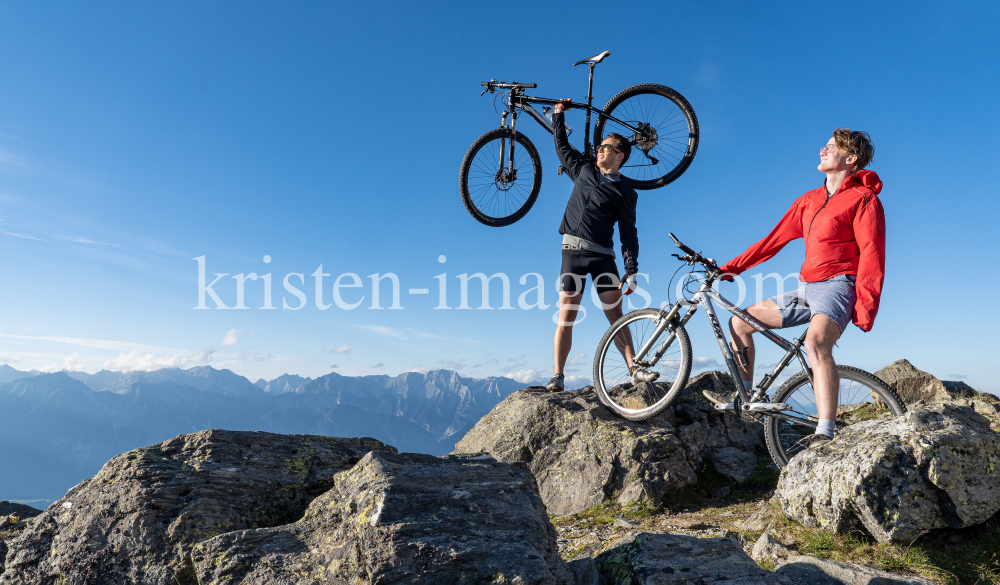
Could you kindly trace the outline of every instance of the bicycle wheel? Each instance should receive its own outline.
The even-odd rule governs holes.
[[[688,336],[683,327],[669,328],[655,338],[661,310],[650,308],[637,310],[624,315],[611,326],[600,342],[594,360],[594,382],[597,395],[600,401],[615,414],[630,421],[642,421],[657,415],[676,401],[687,382],[691,367],[691,348]],[[645,367],[671,335],[666,351],[651,370],[660,374],[660,378],[651,383],[631,384],[627,354],[631,356],[639,349],[649,344],[651,348],[643,360],[636,363]]]
[[[595,127],[595,144],[600,144],[608,134],[615,132],[627,138],[632,144],[631,156],[619,171],[635,189],[644,190],[659,188],[672,182],[685,172],[696,154],[699,138],[699,125],[693,109],[683,96],[671,88],[657,84],[641,84],[626,88],[613,97],[604,108],[604,112],[639,129],[635,131],[604,116],[600,116]]]
[[[499,227],[510,225],[523,217],[534,204],[540,189],[542,174],[541,162],[535,146],[520,132],[516,132],[513,167],[509,165],[509,150],[512,146],[511,131],[507,128],[498,128],[485,133],[476,140],[468,150],[462,162],[460,173],[460,190],[463,203],[471,215],[478,221],[488,226]]]
[[[805,372],[799,372],[786,381],[775,394],[772,402],[789,404],[791,409],[783,412],[799,419],[792,421],[769,415],[764,425],[766,443],[772,457],[778,467],[784,467],[792,457],[806,447],[801,441],[807,436],[814,433],[817,425],[817,410],[813,388]],[[867,420],[897,416],[906,413],[905,404],[890,387],[874,375],[854,367],[837,365],[837,369],[840,379],[840,387],[836,423],[837,431],[851,424]]]

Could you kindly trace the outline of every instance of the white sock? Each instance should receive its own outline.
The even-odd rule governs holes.
[[[819,423],[816,429],[816,434],[823,434],[833,439],[835,434],[835,421],[828,419],[819,419]]]
[[[751,380],[741,380],[745,389],[749,392],[753,387],[753,381]]]

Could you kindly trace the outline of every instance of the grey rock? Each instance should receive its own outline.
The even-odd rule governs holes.
[[[335,485],[311,504],[301,520],[285,526],[225,533],[197,545],[192,556],[202,583],[276,585],[318,583],[480,583],[567,584],[573,581],[572,573],[557,553],[556,532],[548,519],[532,475],[524,464],[505,464],[490,458],[401,454],[371,451],[353,468],[336,476]]]
[[[761,532],[769,529],[773,519],[768,513],[766,506],[761,509],[742,522],[739,526],[742,530],[753,532]]]
[[[635,528],[639,526],[638,522],[631,521],[624,518],[617,518],[613,524],[613,527],[621,529],[628,530]]]
[[[694,583],[707,584],[721,582],[731,585],[770,584],[787,583],[785,579],[761,568],[746,554],[738,541],[732,538],[701,538],[663,533],[634,533],[613,541],[606,551],[597,556],[595,560],[598,570],[610,585],[652,585],[672,583]]]
[[[573,575],[575,585],[605,585],[606,582],[597,569],[595,561],[589,554],[581,553],[566,563]]]
[[[891,386],[908,405],[921,401],[925,403],[947,402],[959,397],[970,397],[976,394],[972,388],[961,382],[943,382],[930,374],[914,367],[908,360],[900,359],[874,374]]]
[[[767,530],[757,539],[751,551],[750,555],[753,560],[759,563],[765,559],[780,559],[795,556],[795,553],[773,537]]]
[[[898,575],[860,565],[801,555],[794,555],[780,560],[774,573],[788,578],[795,582],[805,582],[811,585],[931,585],[935,582],[920,578]]]
[[[757,462],[757,455],[732,447],[726,447],[712,452],[710,458],[716,471],[740,484],[744,483],[753,476],[756,470]]]
[[[151,585],[186,585],[196,583],[189,555],[193,544],[222,532],[279,525],[299,519],[314,498],[328,490],[334,483],[334,473],[349,469],[369,451],[395,449],[372,439],[341,439],[318,436],[211,430],[177,437],[163,443],[122,454],[109,461],[96,476],[79,484],[35,518],[21,536],[7,543],[6,570],[0,579],[4,585],[50,583],[53,575],[62,575],[66,583],[82,583],[91,575],[100,575],[103,583],[141,583]]]
[[[712,498],[716,500],[723,500],[728,497],[731,492],[731,488],[727,486],[723,486],[712,493]]]
[[[26,518],[32,518],[42,513],[42,511],[30,506],[22,504],[14,503],[7,501],[0,501],[0,516],[9,515],[13,515],[23,519]]]
[[[540,388],[529,388],[515,392],[482,418],[456,446],[456,453],[488,452],[502,462],[526,462],[537,479],[541,495],[549,512],[559,516],[577,513],[604,502],[632,503],[646,499],[658,504],[674,491],[697,484],[696,470],[708,454],[730,446],[748,453],[763,448],[761,428],[731,412],[715,410],[700,394],[701,388],[714,386],[718,373],[711,372],[694,378],[684,391],[678,404],[657,417],[641,423],[630,422],[613,415],[599,403],[592,386],[573,392],[549,393]]]
[[[880,541],[910,542],[925,530],[940,528],[963,528],[984,522],[1000,510],[1000,435],[990,429],[989,420],[968,407],[940,403],[911,409],[905,415],[888,420],[865,421],[848,427],[839,433],[836,439],[820,447],[804,450],[784,468],[779,479],[778,494],[784,514],[807,526],[823,528],[832,532],[844,532],[859,525]]]

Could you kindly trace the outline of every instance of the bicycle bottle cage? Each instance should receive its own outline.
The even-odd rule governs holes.
[[[592,63],[596,64],[601,62],[607,57],[611,55],[611,51],[606,51],[590,58],[584,59],[576,62],[572,65],[575,66],[586,63]]]

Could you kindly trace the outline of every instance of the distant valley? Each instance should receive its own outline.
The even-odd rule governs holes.
[[[450,370],[346,378],[335,373],[313,379],[287,374],[270,381],[261,379],[255,383],[231,371],[204,366],[183,370],[174,368],[145,372],[23,372],[2,364],[0,368],[0,500],[40,501],[36,508],[62,496],[70,487],[97,473],[103,464],[121,452],[163,441],[177,435],[212,428],[350,437],[371,436],[405,451],[441,455],[449,452],[471,427],[505,397],[527,385],[501,376],[482,379],[464,378]]]

